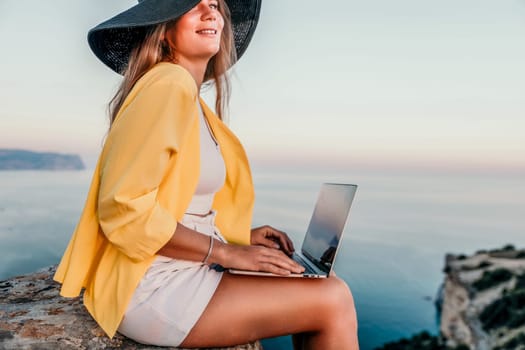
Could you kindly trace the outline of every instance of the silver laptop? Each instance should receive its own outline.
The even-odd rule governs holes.
[[[304,274],[292,274],[285,276],[281,276],[270,273],[235,269],[229,269],[230,273],[247,275],[312,278],[327,278],[332,270],[337,253],[339,249],[342,235],[352,202],[357,189],[357,185],[349,184],[344,184],[324,183],[321,188],[302,246],[300,253],[294,253],[292,258],[305,268]]]

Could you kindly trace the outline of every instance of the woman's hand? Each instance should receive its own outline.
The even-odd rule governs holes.
[[[287,234],[272,227],[267,225],[261,227],[255,228],[251,230],[251,245],[261,245],[270,248],[277,249],[281,250],[288,255],[292,255],[295,250],[292,242]]]
[[[291,273],[300,273],[304,272],[304,268],[289,257],[294,251],[293,244],[286,234],[269,226],[263,226],[251,230],[251,245],[245,246],[223,243],[217,243],[217,248],[214,249],[210,260],[226,268],[231,268],[243,270],[274,273],[278,275],[288,275]]]
[[[224,267],[244,270],[264,272],[268,272],[280,275],[287,275],[291,273],[302,273],[304,268],[291,259],[280,250],[258,245],[243,246],[230,244],[221,244],[217,252],[217,262]]]

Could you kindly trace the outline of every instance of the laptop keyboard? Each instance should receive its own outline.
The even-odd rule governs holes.
[[[302,266],[305,268],[304,274],[318,274],[318,272],[311,268],[310,267],[308,263],[306,263],[302,257],[296,254],[293,254],[292,257],[293,260],[297,262]]]

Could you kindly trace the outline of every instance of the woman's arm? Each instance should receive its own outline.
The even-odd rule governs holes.
[[[224,243],[216,239],[213,243],[213,248],[206,262],[210,264],[218,264],[226,268],[233,268],[254,271],[262,271],[282,275],[287,275],[291,273],[301,273],[304,269],[280,250],[258,245],[244,246]],[[178,223],[174,233],[170,239],[157,253],[157,254],[173,258],[197,261],[204,261],[210,247],[210,237],[198,232]]]
[[[171,74],[153,77],[137,90],[129,99],[112,126],[104,147],[100,168],[100,186],[97,201],[97,217],[102,231],[110,243],[135,262],[151,258],[169,240],[176,228],[177,221],[172,210],[168,210],[165,205],[158,200],[161,184],[170,163],[179,151],[181,142],[187,134],[192,120],[192,115],[196,116],[196,101],[190,86]]]

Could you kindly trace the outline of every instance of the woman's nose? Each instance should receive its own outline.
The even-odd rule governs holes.
[[[216,11],[215,11],[211,9],[207,8],[204,12],[202,16],[202,20],[209,21],[215,21],[217,20],[217,16]]]

